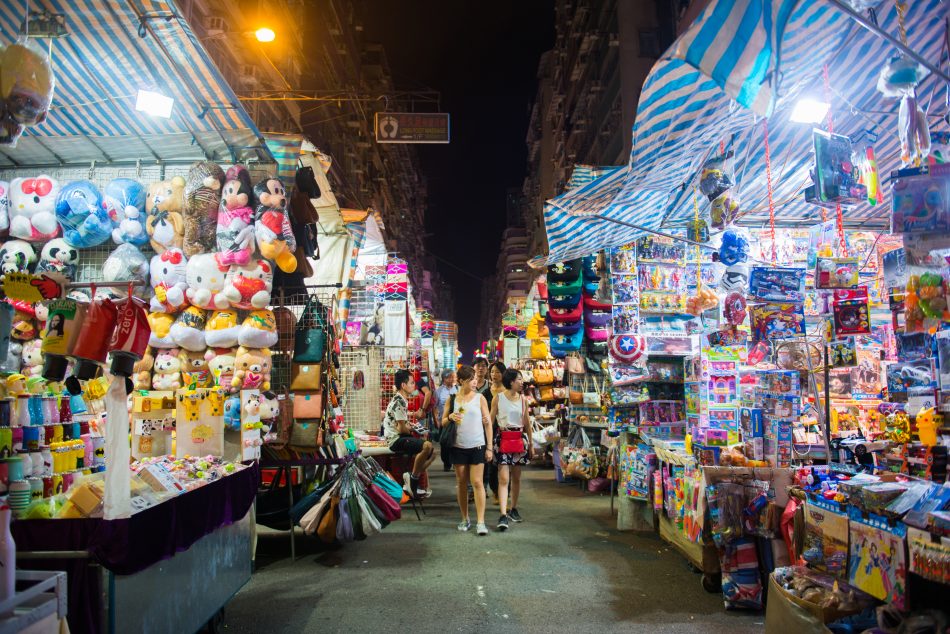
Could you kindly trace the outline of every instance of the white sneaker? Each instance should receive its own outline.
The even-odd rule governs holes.
[[[467,532],[471,528],[471,524],[469,520],[464,520],[457,525],[457,530],[461,532]]]
[[[426,499],[432,496],[432,489],[425,489],[419,488],[421,489],[417,489],[417,493],[416,497],[419,499]]]
[[[476,529],[477,535],[482,536],[487,536],[489,532],[485,523],[478,523]]]
[[[407,470],[403,475],[403,489],[407,495],[411,497],[413,496],[410,479],[411,475]]]

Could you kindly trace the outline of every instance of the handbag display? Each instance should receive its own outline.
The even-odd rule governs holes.
[[[326,343],[326,332],[322,306],[316,296],[311,295],[308,299],[294,332],[294,352],[292,360],[296,363],[307,363],[312,364],[319,363],[323,360]]]
[[[562,335],[552,336],[550,343],[552,355],[556,358],[564,358],[568,353],[578,351],[583,340],[583,332],[582,330],[572,335]]]
[[[583,296],[583,304],[585,308],[592,310],[607,311],[611,311],[612,307],[612,304],[608,302],[603,302],[596,299],[593,294],[585,294]]]
[[[538,367],[533,370],[533,375],[534,383],[539,386],[546,386],[554,383],[554,374],[553,369],[544,367]]]
[[[563,400],[568,398],[568,387],[562,387],[558,386],[553,388],[554,394],[554,400]]]
[[[523,383],[528,384],[533,383],[534,379],[532,370],[520,369],[519,372],[522,379]]]
[[[373,478],[373,482],[397,502],[401,500],[404,492],[403,487],[387,474],[383,473],[379,473]]]
[[[531,340],[530,357],[533,359],[543,360],[549,358],[549,350],[546,341],[542,339]]]
[[[290,441],[293,427],[292,402],[288,391],[285,387],[284,396],[283,400],[278,400],[279,412],[276,423],[271,428],[274,437],[270,440],[265,440],[266,444],[280,448],[286,446]]]
[[[546,277],[549,287],[554,283],[572,282],[581,278],[581,259],[575,259],[566,262],[556,263],[548,266]]]
[[[577,322],[581,320],[583,313],[583,307],[579,304],[572,309],[561,309],[551,308],[547,313],[546,320],[550,328],[550,323],[566,323]]]
[[[278,337],[278,343],[271,350],[288,353],[292,352],[292,348],[297,321],[296,317],[290,309],[285,306],[282,305],[273,307],[273,311]],[[283,293],[282,291],[278,302],[283,303]]]
[[[523,432],[519,431],[500,431],[499,451],[504,454],[516,454],[525,453],[526,451]]]
[[[583,284],[582,280],[579,276],[576,280],[562,283],[549,281],[548,289],[549,297],[549,302],[555,297],[572,295],[573,296],[578,296],[578,300],[580,300],[579,294],[582,292]]]
[[[577,322],[559,323],[553,322],[549,324],[549,336],[564,335],[568,335],[568,336],[576,334],[583,326],[583,321],[575,321]]]
[[[294,447],[309,448],[313,448],[322,447],[324,443],[324,430],[319,421],[294,421],[291,431],[289,444]]]
[[[539,400],[544,401],[551,401],[555,400],[554,393],[554,388],[549,385],[544,386],[540,386],[539,389],[540,393]]]
[[[605,327],[611,324],[612,318],[611,310],[602,310],[585,307],[584,310],[584,318],[585,326],[588,326],[598,328]]]
[[[571,309],[578,305],[581,301],[581,292],[579,291],[574,293],[552,294],[548,301],[550,308]]]
[[[584,403],[583,392],[579,391],[571,390],[569,393],[569,399],[571,404],[579,405]]]
[[[567,373],[577,375],[583,375],[586,371],[584,360],[578,355],[568,355],[565,360],[565,369]]]
[[[317,391],[315,392],[297,392],[293,394],[293,416],[295,420],[320,420],[323,416],[323,397],[322,392]]]
[[[608,326],[598,327],[589,327],[585,326],[585,332],[588,339],[594,343],[605,343],[609,340],[611,331]]]
[[[290,389],[294,391],[320,391],[322,388],[322,368],[320,363],[310,364],[292,362],[291,367],[291,380]]]
[[[335,495],[331,498],[329,507],[323,516],[318,527],[317,532],[318,537],[325,543],[329,544],[334,542],[336,538],[336,529],[339,518],[339,508],[340,498]]]

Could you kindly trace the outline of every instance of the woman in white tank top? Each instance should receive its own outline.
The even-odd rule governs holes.
[[[474,492],[477,520],[476,533],[481,536],[488,533],[484,518],[486,502],[484,483],[485,462],[492,459],[492,448],[485,440],[491,437],[489,408],[485,397],[475,390],[475,370],[469,366],[462,366],[457,373],[459,390],[446,404],[442,416],[442,426],[448,425],[450,421],[456,423],[456,439],[450,454],[450,463],[454,466],[457,478],[457,498],[462,518],[457,530],[468,531],[470,527],[468,501],[468,484],[470,481]]]
[[[512,522],[522,522],[517,506],[520,490],[521,469],[534,456],[529,433],[530,427],[527,406],[523,393],[523,382],[519,372],[513,369],[507,369],[502,379],[505,390],[497,395],[493,400],[490,416],[496,423],[496,430],[493,441],[495,462],[498,468],[498,495],[501,514],[497,526],[498,530],[503,531],[507,530]],[[522,451],[503,453],[501,450],[502,432],[520,432]],[[511,494],[510,512],[508,508],[509,483]]]

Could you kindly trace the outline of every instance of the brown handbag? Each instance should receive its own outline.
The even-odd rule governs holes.
[[[550,368],[538,367],[533,370],[534,383],[539,386],[550,385],[554,383],[554,371]]]
[[[279,413],[276,423],[273,428],[275,438],[267,443],[280,448],[287,446],[290,442],[293,428],[292,400],[288,391],[285,386],[284,396],[283,400],[278,400],[279,408]]]
[[[338,519],[338,509],[340,498],[334,495],[331,499],[330,507],[321,519],[317,532],[318,537],[326,543],[333,543],[336,539],[336,530]]]
[[[295,420],[292,425],[290,436],[290,445],[294,447],[305,448],[310,449],[324,446],[325,432],[320,421],[312,420],[308,421],[302,420]]]
[[[294,391],[320,391],[322,388],[322,371],[321,364],[303,364],[291,362],[291,380],[290,389]]]
[[[293,395],[293,416],[295,421],[318,420],[323,417],[323,396],[322,392],[316,391],[310,392],[295,392]]]
[[[296,318],[292,311],[285,306],[281,305],[273,308],[273,312],[278,336],[278,344],[271,349],[282,352],[292,353],[294,344],[294,334],[296,326]],[[283,304],[283,292],[281,291],[279,299],[280,303]]]
[[[570,403],[577,405],[583,404],[583,392],[571,390],[569,393],[569,397]]]
[[[551,401],[555,400],[554,391],[553,386],[540,386],[540,401]]]

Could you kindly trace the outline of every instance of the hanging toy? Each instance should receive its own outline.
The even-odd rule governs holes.
[[[919,165],[930,154],[931,140],[926,114],[917,102],[916,88],[929,72],[923,66],[912,60],[901,56],[897,56],[890,59],[882,70],[878,80],[877,88],[886,97],[900,98],[898,125],[901,144],[901,159],[904,166]]]
[[[723,313],[726,320],[731,326],[737,326],[743,323],[747,315],[747,304],[745,299],[740,292],[732,291],[725,297]]]
[[[874,150],[872,146],[865,147],[866,166],[865,177],[865,184],[868,194],[868,201],[871,206],[875,206],[879,202],[883,202],[883,194],[880,186],[880,182]]]
[[[719,297],[709,288],[701,283],[697,287],[696,295],[686,299],[686,312],[695,316],[699,316],[707,310],[714,308],[718,305]]]
[[[731,266],[748,261],[749,250],[749,239],[745,232],[731,227],[722,234],[722,241],[719,252],[719,258],[721,262],[727,266]]]
[[[707,160],[702,168],[699,188],[711,203],[711,218],[713,226],[717,228],[723,228],[735,219],[738,213],[739,203],[738,197],[729,190],[735,185],[726,167],[726,161],[729,156],[716,156]]]

